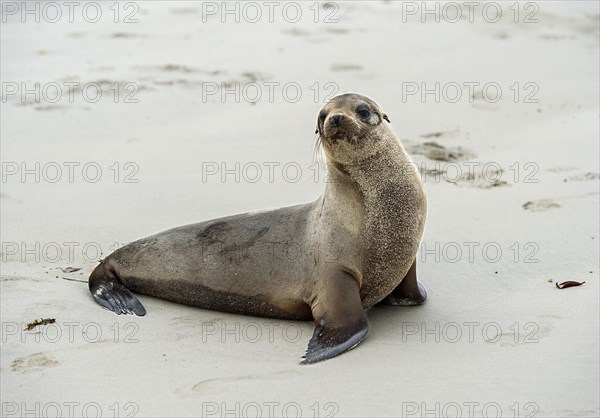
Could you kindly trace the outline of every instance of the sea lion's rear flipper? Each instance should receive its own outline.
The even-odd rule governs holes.
[[[139,316],[145,316],[146,310],[137,298],[122,283],[111,270],[101,263],[92,273],[89,279],[89,289],[95,301],[100,305],[118,314],[135,314]]]
[[[334,357],[353,348],[363,340],[368,331],[368,323],[365,311],[362,306],[357,281],[348,272],[338,271],[331,277],[326,278],[322,287],[318,290],[316,298],[312,305],[312,310],[315,321],[315,330],[309,343],[307,351],[301,364],[313,364]]]
[[[379,304],[395,306],[415,306],[424,303],[427,297],[427,291],[423,284],[417,280],[416,264],[416,260],[415,260],[404,278],[398,286],[385,298]]]

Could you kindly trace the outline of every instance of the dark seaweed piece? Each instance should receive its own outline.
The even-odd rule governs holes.
[[[564,281],[566,282],[558,283],[557,281],[556,286],[557,288],[562,289],[570,287],[579,286],[585,283],[585,280],[584,282],[568,281]]]
[[[35,320],[32,322],[27,324],[26,329],[27,331],[32,330],[37,326],[40,325],[45,325],[55,323],[55,318],[46,318],[48,319],[41,318],[41,320]]]

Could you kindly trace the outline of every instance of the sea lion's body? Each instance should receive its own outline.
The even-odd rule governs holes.
[[[98,303],[119,313],[145,314],[144,308],[128,290],[202,308],[251,315],[288,319],[315,319],[316,328],[306,356],[306,362],[316,362],[336,355],[351,348],[365,337],[368,327],[364,310],[383,300],[396,305],[418,304],[424,301],[426,294],[416,280],[415,257],[423,232],[426,208],[425,194],[419,176],[400,142],[382,121],[387,118],[371,100],[357,95],[344,95],[334,99],[328,104],[344,116],[334,117],[335,126],[328,128],[324,119],[318,122],[318,132],[325,141],[324,148],[330,161],[328,181],[324,193],[313,203],[227,217],[176,228],[133,242],[119,249],[103,260],[90,277],[90,288]],[[341,120],[352,116],[357,101],[372,110],[362,123],[361,115],[350,123]],[[357,144],[363,135],[366,144]]]

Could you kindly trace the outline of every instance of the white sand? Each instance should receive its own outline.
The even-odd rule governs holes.
[[[1,386],[2,416],[21,416],[27,411],[39,414],[105,415],[168,416],[280,415],[333,416],[452,415],[497,416],[496,407],[506,416],[599,416],[599,216],[599,94],[598,2],[536,2],[538,23],[513,23],[509,3],[502,3],[503,17],[498,23],[485,22],[478,7],[473,22],[424,22],[403,12],[401,3],[339,3],[338,23],[316,25],[308,15],[294,25],[276,15],[275,22],[221,24],[218,15],[203,23],[200,3],[139,2],[138,24],[112,23],[109,16],[92,25],[76,14],[74,23],[21,23],[19,14],[1,25],[2,83],[73,82],[137,83],[139,103],[114,103],[110,89],[98,103],[85,102],[77,91],[74,103],[23,103],[17,94],[2,103],[1,127],[3,174],[21,163],[46,169],[38,184],[32,176],[7,175],[1,182],[2,271],[1,304],[2,326]],[[312,179],[314,124],[329,81],[342,91],[362,92],[380,102],[415,160],[435,169],[422,143],[434,141],[450,150],[461,147],[467,161],[479,163],[475,178],[453,183],[425,177],[430,207],[424,240],[419,266],[419,276],[430,292],[426,305],[411,309],[376,307],[369,312],[371,329],[367,340],[348,354],[312,367],[297,365],[312,332],[312,323],[267,320],[200,310],[140,296],[149,314],[145,318],[119,317],[94,304],[85,284],[61,279],[85,280],[96,263],[98,246],[106,256],[114,246],[175,226],[226,215],[315,200],[325,185]],[[265,97],[254,105],[215,95],[202,100],[203,83],[248,82],[255,77],[268,95],[264,82],[299,83],[304,96],[296,103],[285,102],[278,87],[272,104]],[[458,103],[415,95],[402,102],[402,87],[438,83],[499,83],[504,94],[496,104],[482,99],[479,86],[472,102],[466,89]],[[265,168],[259,182],[211,177],[202,182],[202,162],[229,165],[255,163]],[[484,162],[500,168],[503,184],[493,187],[480,175]],[[86,162],[98,164],[104,172],[97,184],[84,180],[80,169]],[[300,165],[303,176],[295,184],[284,179],[280,168],[288,162]],[[41,318],[56,318],[56,323],[24,333],[22,324]],[[581,287],[559,290],[547,279],[586,281]],[[523,103],[528,81],[537,85],[536,103]],[[124,183],[130,161],[138,167],[137,183]],[[53,162],[64,168],[62,180],[51,184]],[[269,183],[264,163],[280,163]],[[65,162],[80,163],[70,183]],[[510,87],[520,82],[520,98],[516,104]],[[82,267],[80,272],[63,274],[58,267]],[[120,182],[113,182],[113,163],[120,166]],[[315,82],[320,83],[318,102],[311,98]],[[440,162],[449,174],[458,166]],[[438,138],[421,136],[444,131]],[[497,247],[503,252],[494,263]]]

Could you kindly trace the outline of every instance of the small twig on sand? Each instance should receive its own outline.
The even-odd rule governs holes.
[[[82,280],[74,279],[70,278],[62,277],[62,279],[70,281],[80,282],[83,283],[87,283],[87,281],[86,280]]]

